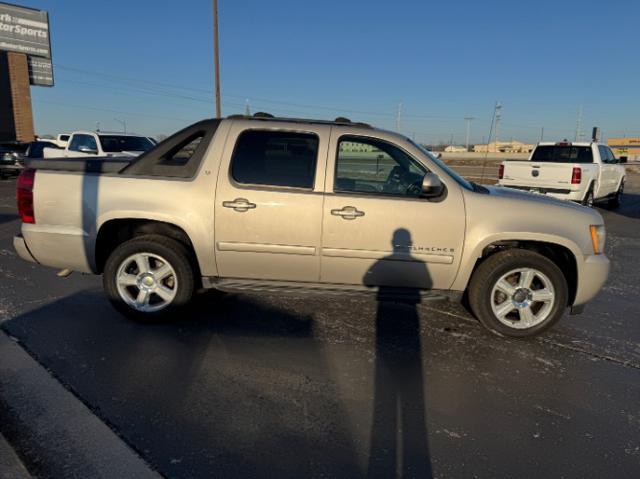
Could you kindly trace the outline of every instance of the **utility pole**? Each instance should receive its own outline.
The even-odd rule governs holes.
[[[402,107],[402,103],[401,101],[398,105],[397,111],[396,122],[396,130],[399,134],[401,130],[401,121]]]
[[[123,133],[127,134],[127,127],[126,120],[122,120],[115,118],[114,117],[114,121],[118,122],[119,123],[123,126]]]
[[[581,140],[583,136],[582,131],[582,120],[583,108],[581,104],[578,109],[576,124],[576,128],[575,137],[574,141],[579,141]]]
[[[215,77],[215,98],[216,114],[216,118],[221,118],[220,91],[220,83],[219,60],[219,41],[218,18],[218,4],[217,0],[213,0],[213,12],[214,34],[214,55]]]
[[[450,136],[450,140],[449,145],[451,146],[453,145],[454,137],[453,132]]]
[[[470,133],[471,121],[475,120],[475,117],[468,116],[464,118],[466,125],[466,138],[465,145],[467,152],[469,149]]]
[[[496,102],[496,104],[494,112],[495,123],[494,132],[494,142],[496,142],[496,145],[499,140],[499,124],[501,120],[501,115],[502,105],[498,102]]]

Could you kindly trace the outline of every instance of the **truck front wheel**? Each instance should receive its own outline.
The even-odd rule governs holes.
[[[111,253],[106,262],[103,274],[103,286],[109,300],[118,311],[130,318],[140,320],[151,320],[169,316],[185,305],[190,301],[194,291],[194,273],[188,250],[178,241],[159,235],[145,235],[136,237],[121,244]]]
[[[568,304],[568,288],[566,280],[560,269],[546,257],[533,251],[518,249],[511,249],[494,254],[481,263],[473,274],[468,291],[469,302],[473,312],[482,324],[490,331],[495,334],[520,338],[534,336],[546,330],[559,320]]]

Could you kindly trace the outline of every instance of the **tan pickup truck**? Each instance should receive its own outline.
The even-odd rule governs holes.
[[[13,244],[21,258],[49,266],[102,275],[106,294],[115,307],[126,315],[142,319],[173,314],[201,287],[232,291],[311,292],[327,295],[373,293],[381,300],[418,301],[447,298],[457,300],[466,297],[475,316],[493,333],[518,337],[532,336],[552,326],[569,307],[575,313],[600,290],[608,275],[609,261],[604,254],[605,228],[599,212],[567,202],[498,187],[485,187],[466,181],[421,146],[401,135],[342,119],[333,122],[274,118],[263,115],[201,121],[179,132],[133,160],[97,159],[34,160],[27,165],[18,182],[18,205],[23,225]]]

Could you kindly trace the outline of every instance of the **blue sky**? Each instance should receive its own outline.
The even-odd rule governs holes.
[[[281,115],[327,118],[345,116],[394,130],[398,103],[402,103],[401,131],[423,142],[464,141],[464,116],[477,117],[472,124],[472,142],[488,136],[495,101],[503,105],[499,139],[537,140],[543,125],[546,139],[572,138],[575,134],[577,111],[582,104],[584,130],[587,135],[594,124],[601,127],[605,136],[640,134],[640,63],[638,59],[640,2],[575,0],[535,1],[358,1],[219,0],[223,114],[241,113],[248,98],[252,111],[261,110]],[[121,129],[115,118],[127,121],[128,129],[149,135],[169,134],[191,122],[214,115],[211,16],[211,0],[194,0],[179,2],[140,0],[132,1],[26,0],[21,4],[50,11],[56,83],[55,88],[32,87],[36,129],[39,135],[86,128]]]

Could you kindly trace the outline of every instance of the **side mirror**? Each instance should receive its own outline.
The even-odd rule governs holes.
[[[93,149],[87,146],[79,146],[78,148],[81,152],[89,154],[96,154],[99,152],[95,149]]]
[[[429,198],[435,198],[441,196],[444,190],[444,185],[436,174],[429,172],[423,177],[422,186],[422,197]]]
[[[628,157],[626,156],[620,156],[619,159],[619,163],[627,163],[628,159]]]

